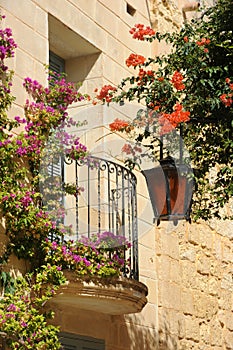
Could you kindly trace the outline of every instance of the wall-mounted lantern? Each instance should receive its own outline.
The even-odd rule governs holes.
[[[191,167],[183,163],[183,157],[182,140],[180,137],[180,155],[179,159],[175,161],[175,159],[169,156],[163,159],[162,141],[160,147],[160,157],[159,166],[147,170],[143,170],[142,173],[145,177],[155,217],[155,220],[159,226],[160,220],[169,221],[173,221],[176,225],[178,220],[184,219],[190,222],[190,215],[193,187],[193,172]]]

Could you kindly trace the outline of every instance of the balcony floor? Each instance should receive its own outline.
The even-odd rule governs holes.
[[[94,311],[111,315],[120,315],[140,312],[147,303],[148,288],[142,283],[129,278],[108,278],[104,279],[89,277],[77,278],[73,272],[66,272],[67,283],[59,289],[56,295],[52,298],[52,302],[63,306],[68,305],[81,309]]]

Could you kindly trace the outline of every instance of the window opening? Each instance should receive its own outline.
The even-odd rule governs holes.
[[[61,189],[64,182],[64,166],[63,155],[55,154],[53,158],[52,157],[52,161],[48,166],[48,176],[51,177],[51,182],[53,187],[53,183],[59,181]],[[54,53],[50,51],[49,54],[49,70],[54,72],[58,74],[66,72],[65,71],[65,60]],[[61,191],[58,201],[62,208],[64,205],[64,196],[62,192]],[[57,224],[62,223],[63,225],[64,221],[64,218],[60,218],[56,220]],[[51,207],[47,208],[52,211],[57,209],[55,208],[49,208]]]
[[[105,345],[103,340],[92,338],[76,335],[75,334],[62,333],[61,332],[60,339],[62,346],[61,350],[105,350]]]
[[[127,3],[127,5],[126,10],[129,15],[134,16],[136,12],[136,9],[131,6],[131,5]]]

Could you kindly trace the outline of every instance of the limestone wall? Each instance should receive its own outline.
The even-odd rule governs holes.
[[[139,243],[140,281],[146,284],[149,290],[148,303],[140,314],[121,316],[111,316],[62,307],[57,309],[55,322],[59,323],[63,331],[104,339],[108,350],[233,350],[233,344],[233,231],[232,222],[220,222],[189,224],[182,222],[176,227],[164,223],[158,227],[153,226],[153,216],[143,177],[138,173],[139,223]],[[167,49],[154,46],[152,49],[145,43],[132,40],[127,31],[136,23],[152,24],[157,30],[164,31],[178,29],[183,22],[182,11],[184,0],[175,1],[167,0],[84,0],[0,0],[1,13],[6,15],[3,25],[11,27],[18,46],[16,57],[11,62],[11,67],[15,70],[14,93],[17,97],[11,115],[22,115],[23,106],[26,96],[22,88],[23,78],[29,76],[43,83],[47,82],[43,64],[48,63],[49,47],[64,57],[70,80],[85,80],[81,91],[92,93],[95,87],[99,87],[106,83],[115,84],[130,72],[123,63],[131,52],[137,52],[149,57],[152,50],[157,53]],[[91,130],[83,130],[83,136],[92,149],[96,147],[95,140],[108,131],[101,126],[107,125],[116,115],[113,107],[110,116],[104,107],[93,109],[91,105],[80,114],[76,105],[69,111],[73,117],[82,115],[83,120],[91,116]],[[68,30],[70,34],[70,45],[66,45],[63,36]],[[107,149],[111,139],[103,144]],[[131,14],[127,12],[127,3],[130,10]],[[59,39],[55,36],[56,29]]]
[[[233,262],[232,222],[221,223],[225,228],[224,232],[218,232],[205,223],[191,225],[183,223],[173,232],[167,233],[164,227],[156,229],[156,268],[158,279],[158,293],[159,319],[160,349],[198,349],[208,350],[233,349],[233,279],[232,275],[233,269],[232,260]]]

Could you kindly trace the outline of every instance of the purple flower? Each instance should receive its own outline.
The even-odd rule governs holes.
[[[28,154],[27,153],[27,149],[24,147],[19,147],[16,151],[17,154],[21,156]]]
[[[84,263],[87,267],[91,265],[91,262],[89,261],[84,257],[83,260]]]
[[[58,245],[56,242],[52,242],[52,249],[55,250],[57,249]]]
[[[81,262],[83,260],[79,255],[73,254],[73,260],[77,263]]]
[[[11,311],[15,312],[17,308],[16,308],[15,304],[11,304],[7,307],[7,311]]]
[[[27,194],[22,198],[21,198],[20,202],[22,203],[23,207],[28,207],[30,204],[31,202],[32,204],[33,200],[30,196],[31,195]]]

